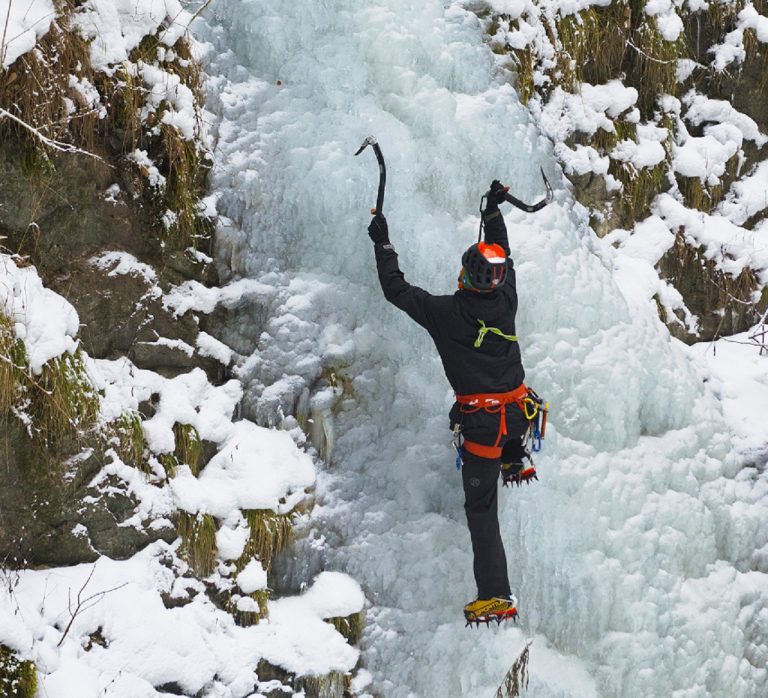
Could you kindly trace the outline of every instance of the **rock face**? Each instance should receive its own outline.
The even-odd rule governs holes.
[[[4,445],[0,458],[0,560],[5,558],[27,566],[67,565],[93,561],[101,554],[117,559],[128,558],[147,544],[157,539],[174,540],[177,532],[173,528],[143,529],[121,525],[133,515],[136,504],[118,483],[105,495],[87,485],[104,464],[98,449],[86,450],[87,457],[62,463],[61,455],[75,448],[73,443],[60,443],[50,452],[43,451],[24,433],[17,423],[10,421],[0,426],[0,439]]]
[[[489,42],[502,67],[512,69],[521,101],[528,104],[544,133],[553,140],[555,155],[572,185],[573,196],[589,210],[591,227],[601,238],[615,230],[632,231],[637,223],[658,212],[659,195],[666,193],[689,210],[713,216],[710,227],[715,228],[730,215],[730,223],[748,232],[765,223],[768,205],[756,212],[754,198],[746,222],[717,207],[721,202],[739,198],[730,185],[740,182],[767,158],[768,112],[767,46],[763,37],[746,18],[766,14],[763,0],[673,6],[678,25],[674,32],[657,20],[650,4],[613,1],[577,9],[567,3],[557,7],[534,2],[509,15],[491,3],[480,1],[467,4],[484,22]],[[763,268],[731,272],[735,265],[714,259],[708,233],[693,235],[672,221],[669,229],[680,240],[655,266],[659,276],[680,291],[684,307],[699,319],[698,331],[692,335],[673,318],[662,317],[673,334],[690,343],[746,331],[758,321],[767,306]],[[742,131],[728,142],[734,147],[718,155],[709,150],[699,163],[693,155],[720,127]],[[612,106],[605,112],[603,98],[615,89]],[[680,306],[674,312],[689,316]]]
[[[223,376],[223,365],[191,353],[205,318],[195,319],[190,313],[179,319],[162,305],[162,291],[185,280],[216,281],[212,265],[202,263],[183,251],[165,252],[151,231],[150,217],[131,192],[130,171],[84,155],[62,154],[52,160],[53,167],[32,166],[14,141],[4,140],[0,149],[0,230],[6,249],[25,258],[37,268],[45,284],[71,302],[80,316],[82,346],[93,358],[130,358],[136,365],[170,377],[200,366],[213,382]],[[104,443],[57,443],[46,452],[32,442],[15,419],[8,418],[0,426],[0,560],[7,556],[34,565],[63,565],[95,560],[99,554],[125,559],[158,537],[173,540],[177,533],[169,527],[150,531],[120,525],[133,514],[136,504],[119,486],[102,496],[87,485],[104,464]],[[96,266],[93,260],[113,251],[126,253],[153,270],[153,274],[115,273],[116,262]],[[86,447],[91,449],[89,457],[63,463]]]

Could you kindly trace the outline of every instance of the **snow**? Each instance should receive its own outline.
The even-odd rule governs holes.
[[[633,107],[637,100],[638,94],[635,88],[625,86],[617,79],[602,85],[593,85],[586,83],[581,84],[580,95],[567,92],[558,86],[543,110],[541,116],[541,127],[557,141],[563,141],[572,133],[577,131],[592,135],[600,128],[611,133],[616,131],[612,120]]]
[[[762,43],[768,43],[768,18],[759,13],[752,2],[746,2],[740,9],[737,18],[736,27],[727,34],[723,43],[712,47],[710,51],[713,55],[712,65],[717,72],[724,72],[732,62],[741,63],[746,59],[747,54],[744,45],[744,35],[746,31],[752,32],[757,40]]]
[[[77,347],[76,336],[79,330],[79,318],[73,306],[62,297],[44,286],[34,266],[19,267],[10,255],[0,253],[0,310],[13,322],[16,336],[23,340],[32,374],[39,375],[47,362],[66,353],[73,353]]]
[[[301,597],[321,618],[344,617],[360,612],[364,608],[365,598],[359,584],[349,576],[339,572],[326,572],[321,573],[314,581],[312,587]]]
[[[711,186],[719,184],[721,177],[725,174],[726,164],[739,150],[741,139],[734,140],[734,136],[738,136],[738,132],[725,128],[707,127],[705,135],[700,137],[689,136],[677,149],[673,158],[673,166],[675,171],[685,177],[698,178],[704,183]]]
[[[128,156],[130,160],[134,161],[139,167],[149,183],[152,187],[160,189],[164,188],[166,184],[166,178],[160,172],[145,150],[137,149]]]
[[[178,506],[191,513],[211,514],[218,518],[225,518],[233,511],[239,509],[270,509],[280,513],[291,511],[305,496],[305,491],[315,483],[315,473],[311,458],[297,449],[289,434],[283,431],[263,428],[244,420],[234,423],[231,435],[196,479],[187,467],[181,467],[171,482],[171,487]]]
[[[252,695],[257,682],[256,669],[260,658],[303,675],[323,674],[332,671],[351,671],[359,655],[330,624],[324,623],[301,598],[270,603],[270,621],[251,627],[238,627],[230,615],[214,606],[203,593],[192,592],[184,605],[166,609],[159,594],[171,592],[178,563],[173,547],[157,542],[129,560],[115,561],[103,557],[93,564],[39,571],[22,571],[12,599],[5,594],[0,597],[0,640],[34,659],[40,673],[41,690],[50,698],[96,698],[107,693],[117,698],[160,695],[154,687],[176,683],[187,696],[196,694],[242,696]],[[78,597],[87,599],[59,649],[64,627],[69,623],[71,602]],[[89,642],[89,635],[99,631],[106,646]],[[299,620],[291,603],[303,614]]]
[[[163,302],[166,308],[171,309],[178,317],[190,311],[210,313],[220,304],[226,307],[232,307],[250,298],[266,299],[274,294],[274,289],[268,284],[249,279],[242,279],[222,287],[211,288],[193,280],[185,282],[169,291],[164,297]]]
[[[267,575],[260,562],[253,558],[236,577],[237,584],[243,593],[250,594],[258,590],[267,588]]]
[[[95,267],[101,270],[109,270],[107,275],[113,277],[124,275],[132,275],[142,277],[147,283],[154,284],[157,280],[157,275],[154,269],[149,265],[138,261],[138,259],[129,253],[121,251],[106,251],[95,257],[91,258],[90,263]]]
[[[657,216],[651,216],[636,225],[630,235],[628,231],[615,231],[603,240],[607,243],[618,242],[618,251],[613,262],[614,277],[628,304],[648,306],[658,300],[664,309],[668,318],[677,318],[676,311],[681,311],[685,317],[687,330],[696,332],[696,320],[687,309],[679,292],[669,284],[660,278],[656,266],[660,259],[672,246],[675,240],[674,234],[663,220]],[[643,308],[637,308],[642,312]]]
[[[712,99],[691,90],[681,99],[686,106],[685,119],[695,127],[707,122],[714,122],[722,124],[731,124],[739,130],[744,139],[753,141],[758,148],[762,147],[768,140],[768,136],[760,132],[756,122],[751,118],[735,109],[729,102]]]
[[[46,34],[57,15],[52,0],[0,0],[0,57],[3,68],[7,68],[15,62],[18,57],[31,50],[39,38]]]
[[[75,23],[86,38],[91,39],[91,62],[95,69],[110,72],[112,66],[121,64],[129,60],[129,54],[141,41],[145,36],[155,34],[162,26],[166,25],[160,35],[160,41],[167,46],[173,46],[179,38],[187,32],[191,14],[184,10],[179,0],[87,0],[81,13],[75,16]]]
[[[712,384],[712,388],[718,395],[723,407],[724,414],[736,439],[736,446],[740,451],[756,453],[766,449],[767,445],[764,437],[765,427],[765,416],[768,412],[768,352],[760,352],[756,345],[749,340],[751,331],[712,342],[702,343],[689,348],[690,356],[699,366],[705,378]]]
[[[667,129],[657,127],[652,124],[637,124],[637,141],[627,139],[619,142],[610,154],[613,159],[624,162],[629,162],[637,169],[648,168],[659,164],[665,160],[666,153],[663,143],[668,137]]]
[[[733,183],[723,202],[719,205],[717,211],[737,225],[742,225],[751,217],[768,208],[768,162],[761,162],[747,175]]]
[[[654,212],[665,220],[671,231],[683,230],[686,237],[695,248],[703,247],[705,258],[715,260],[723,271],[735,277],[748,267],[757,272],[762,283],[768,282],[768,247],[763,244],[760,230],[749,230],[739,227],[723,216],[716,213],[710,215],[700,211],[688,209],[668,194],[661,194],[655,200],[653,206]]]
[[[233,356],[233,352],[231,348],[209,334],[201,331],[197,336],[196,345],[198,352],[201,356],[210,357],[215,359],[225,366],[229,365]]]

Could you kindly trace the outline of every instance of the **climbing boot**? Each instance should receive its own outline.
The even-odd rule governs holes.
[[[501,474],[503,485],[505,487],[512,484],[519,486],[524,482],[529,485],[532,480],[538,480],[535,467],[530,459],[528,464],[518,463],[502,463],[501,468]]]
[[[467,622],[467,626],[479,625],[482,623],[489,625],[492,621],[496,621],[498,625],[504,620],[511,619],[516,620],[518,613],[516,608],[517,600],[513,597],[508,598],[498,597],[494,597],[489,599],[478,599],[468,604],[464,608],[464,615]]]

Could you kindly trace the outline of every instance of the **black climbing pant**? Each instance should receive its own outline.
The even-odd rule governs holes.
[[[509,584],[505,552],[500,532],[498,517],[498,486],[501,461],[497,459],[487,459],[478,457],[468,453],[464,450],[462,456],[462,476],[465,495],[465,508],[474,556],[474,572],[479,599],[486,599],[494,597],[508,597],[511,593]]]

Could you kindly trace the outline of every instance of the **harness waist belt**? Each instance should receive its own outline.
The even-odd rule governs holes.
[[[487,458],[498,458],[501,454],[500,442],[502,437],[507,434],[506,419],[506,404],[517,404],[527,417],[524,400],[528,395],[528,389],[523,383],[516,390],[503,393],[486,393],[462,395],[455,395],[455,399],[460,404],[462,413],[471,413],[481,410],[494,414],[500,413],[500,425],[496,441],[492,447],[482,445],[475,442],[465,440],[464,445],[470,453]],[[485,455],[477,451],[483,450],[487,453],[491,453],[491,448],[494,455]]]

